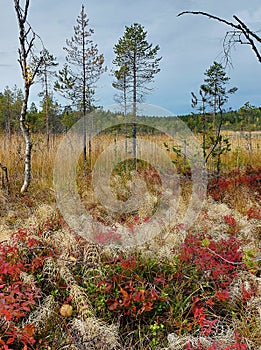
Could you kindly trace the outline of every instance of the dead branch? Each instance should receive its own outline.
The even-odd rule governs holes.
[[[246,26],[244,22],[241,21],[238,17],[234,15],[233,18],[237,21],[239,22],[242,27],[243,28],[252,36],[259,42],[261,43],[261,38],[253,32]]]
[[[202,11],[183,11],[177,15],[178,17],[186,14],[201,15],[225,24],[233,29],[233,31],[228,31],[225,36],[223,46],[225,48],[224,52],[226,60],[229,61],[229,56],[231,49],[234,45],[236,43],[246,44],[250,45],[258,60],[261,64],[261,54],[259,49],[256,43],[261,43],[261,37],[254,32],[240,19],[236,15],[232,16],[237,23],[230,22],[225,19],[219,17]],[[246,39],[242,40],[241,36],[242,36]],[[225,41],[228,40],[228,42]]]
[[[189,14],[202,15],[207,17],[211,19],[217,20],[217,21],[225,23],[225,24],[234,28],[240,30],[240,27],[237,25],[224,19],[218,17],[205,12],[199,11],[184,11],[180,13],[176,16],[178,17],[185,14]]]

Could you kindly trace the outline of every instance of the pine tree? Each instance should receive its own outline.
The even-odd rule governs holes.
[[[101,75],[106,69],[104,66],[104,58],[103,54],[99,54],[97,45],[93,43],[91,36],[95,33],[93,29],[89,28],[89,20],[86,15],[84,5],[82,5],[80,14],[77,18],[77,24],[74,28],[74,34],[72,38],[66,40],[66,47],[63,47],[67,54],[66,59],[67,62],[61,71],[59,71],[58,80],[55,85],[56,90],[60,91],[64,97],[69,98],[72,102],[72,104],[76,104],[82,112],[84,117],[93,109],[94,96],[96,87],[95,85]],[[84,166],[86,171],[87,162],[86,145],[86,127],[84,123],[84,144],[83,148],[84,160]],[[89,138],[89,157],[91,161],[91,142]]]
[[[49,131],[50,127],[50,122],[49,111],[50,101],[51,97],[49,92],[50,86],[50,82],[52,75],[53,77],[55,73],[56,72],[52,69],[58,65],[56,61],[56,59],[53,55],[49,53],[47,49],[44,49],[42,53],[41,54],[41,60],[42,60],[38,70],[37,75],[38,76],[43,87],[43,92],[40,93],[39,96],[44,96],[44,98],[45,104],[44,102],[45,110],[45,119],[46,137],[46,141],[47,149],[49,149],[49,145],[50,133]],[[36,66],[38,64],[38,60],[36,57],[35,62]]]
[[[134,164],[136,168],[136,125],[137,103],[142,101],[146,93],[152,89],[148,86],[153,80],[154,76],[160,71],[159,64],[161,57],[157,57],[159,46],[157,45],[153,47],[147,40],[147,33],[142,25],[135,23],[129,27],[125,26],[125,31],[123,36],[114,47],[114,52],[116,56],[113,63],[116,67],[114,74],[116,80],[113,84],[113,87],[121,91],[122,91],[122,100],[124,103],[125,114],[127,101],[130,101],[132,105],[133,121],[133,150]]]
[[[217,159],[217,171],[219,174],[221,162],[221,155],[230,150],[230,145],[227,139],[221,135],[221,129],[223,122],[224,105],[228,102],[229,96],[237,91],[236,86],[227,90],[227,85],[230,79],[227,75],[223,67],[220,63],[214,62],[204,74],[205,76],[204,82],[200,87],[200,99],[192,92],[192,106],[196,107],[200,101],[202,103],[200,110],[202,113],[203,139],[203,151],[206,164],[210,157]],[[211,124],[207,119],[207,111],[213,120]]]
[[[204,84],[201,85],[201,90],[207,94],[209,106],[213,107],[213,127],[216,128],[216,119],[217,113],[221,110],[223,106],[227,101],[229,95],[234,93],[238,90],[235,86],[227,91],[226,86],[230,79],[227,75],[223,67],[220,63],[214,62],[208,70],[203,74],[207,77],[204,80]]]

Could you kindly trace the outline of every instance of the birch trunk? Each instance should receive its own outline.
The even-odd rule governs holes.
[[[20,127],[25,143],[25,154],[24,175],[24,181],[21,189],[21,193],[23,193],[27,191],[29,187],[31,180],[31,157],[32,145],[30,131],[27,125],[26,124],[26,120],[27,106],[29,95],[29,90],[28,86],[25,86],[24,96],[22,106],[20,118]]]
[[[23,91],[24,95],[20,115],[20,127],[25,143],[25,149],[24,172],[24,180],[23,184],[21,188],[21,194],[27,191],[31,181],[31,155],[32,145],[29,127],[26,124],[27,107],[29,96],[30,88],[33,82],[34,77],[39,67],[40,63],[33,73],[31,72],[29,67],[28,58],[30,55],[34,44],[35,34],[32,30],[31,26],[27,23],[27,19],[28,11],[30,0],[26,0],[24,4],[24,9],[21,8],[20,4],[20,0],[14,0],[14,4],[18,22],[19,32],[19,39],[20,47],[18,51],[19,53],[19,62],[23,78],[24,84],[24,89]]]

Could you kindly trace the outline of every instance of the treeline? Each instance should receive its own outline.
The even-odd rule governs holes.
[[[10,135],[20,131],[19,122],[20,111],[23,97],[22,90],[15,86],[12,88],[6,87],[3,92],[0,92],[0,132],[5,133]],[[247,103],[237,111],[231,110],[223,114],[222,130],[243,131],[261,131],[261,108],[255,107]],[[63,106],[56,101],[51,93],[47,101],[48,105],[48,118],[49,130],[51,134],[59,134],[68,131],[71,127],[82,115],[81,111],[77,110],[70,106]],[[46,98],[43,98],[38,107],[33,101],[29,107],[27,119],[28,126],[33,133],[47,133],[46,116]],[[125,122],[123,116],[119,113],[114,113],[105,111],[101,108],[97,108],[95,115],[95,125],[98,129],[104,127],[105,124],[110,125],[116,121],[120,124]],[[203,116],[200,114],[190,114],[188,115],[180,115],[179,118],[186,123],[191,130],[195,132],[202,132],[202,120]],[[167,129],[173,125],[173,116],[167,117],[156,117],[150,116],[153,125]],[[147,117],[139,117],[139,120],[147,124],[148,120]]]
[[[38,108],[34,102],[32,102],[27,111],[27,124],[32,133],[45,133],[47,128],[46,119],[46,102],[48,105],[48,125],[51,133],[61,133],[69,129],[79,117],[79,112],[73,110],[69,107],[62,107],[54,98],[52,94],[48,98],[44,97],[40,102]],[[22,90],[15,86],[12,88],[6,87],[3,92],[0,92],[0,132],[10,134],[20,132],[19,120],[23,97]]]
[[[261,107],[252,106],[247,102],[238,110],[230,110],[224,113],[223,115],[222,130],[241,131],[261,131]],[[188,115],[182,115],[178,117],[185,122],[189,127],[192,130],[196,132],[202,132],[202,124],[203,114],[190,114]],[[212,122],[210,113],[206,116],[209,117],[209,126]]]

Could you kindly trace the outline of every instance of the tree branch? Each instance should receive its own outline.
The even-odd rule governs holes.
[[[231,22],[217,16],[212,15],[208,13],[200,11],[183,11],[176,16],[178,17],[182,15],[187,14],[201,15],[225,24],[228,26],[233,28],[234,30],[232,33],[232,38],[238,36],[239,38],[239,42],[242,43],[240,36],[240,34],[243,34],[247,42],[245,43],[250,45],[256,56],[259,62],[261,63],[261,55],[257,46],[254,40],[255,40],[259,43],[261,43],[261,37],[260,37],[255,33],[251,30],[250,30],[246,24],[235,15],[233,17],[238,24]],[[228,49],[229,50],[225,50],[225,55],[227,58],[228,54],[228,51],[229,51],[232,46],[231,44],[231,40],[229,40]],[[229,32],[228,31],[224,39],[228,38],[228,34]]]
[[[248,41],[249,44],[256,55],[260,63],[261,63],[261,56],[259,52],[257,47],[256,46],[254,41],[251,37],[251,36],[259,42],[261,43],[261,38],[259,37],[248,28],[237,16],[233,16],[237,22],[238,21],[240,24],[242,29],[241,30],[243,33],[245,37]]]
[[[178,17],[182,15],[187,14],[202,15],[208,17],[209,19],[213,19],[226,24],[227,25],[232,27],[238,30],[241,30],[241,27],[238,25],[236,25],[232,22],[230,22],[226,20],[210,14],[205,12],[199,11],[184,11],[180,13],[176,16]]]
[[[27,17],[29,5],[30,0],[26,0],[24,12],[24,20],[25,22]]]
[[[259,42],[261,43],[261,38],[253,32],[246,26],[244,22],[243,22],[235,15],[232,17],[238,22],[239,22],[242,27],[252,36]]]

